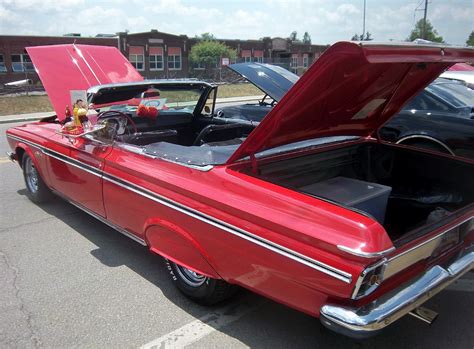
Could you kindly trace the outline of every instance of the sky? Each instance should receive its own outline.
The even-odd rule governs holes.
[[[276,37],[288,37],[292,31],[297,31],[300,39],[306,30],[311,36],[313,44],[331,44],[337,41],[350,39],[354,34],[362,32],[363,0],[256,0],[230,1],[202,0],[198,1],[180,0],[157,0],[153,1],[139,0],[94,1],[86,0],[0,0],[0,34],[31,35],[62,35],[66,33],[80,33],[84,36],[94,36],[99,33],[114,33],[127,30],[132,33],[149,31],[153,29],[174,34],[184,34],[191,37],[207,32],[214,34],[216,38],[237,39],[258,39],[265,36]],[[415,11],[416,8],[423,9],[424,0],[366,0],[367,5],[366,18],[366,29],[376,41],[405,40],[414,26],[415,22],[424,16],[422,10]],[[430,0],[428,7],[428,18],[441,36],[450,44],[464,45],[470,33],[474,28],[474,0]]]

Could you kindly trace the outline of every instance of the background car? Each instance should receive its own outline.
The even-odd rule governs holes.
[[[433,82],[422,92],[405,105],[400,113],[386,123],[380,131],[382,139],[400,144],[412,145],[439,151],[449,154],[474,158],[474,91],[460,82],[440,78]]]
[[[441,77],[451,79],[464,82],[466,85],[472,89],[474,89],[474,67],[467,64],[456,64],[440,76]]]
[[[241,119],[251,121],[261,121],[273,107],[280,100],[299,78],[299,76],[279,66],[259,63],[236,63],[227,67],[244,78],[261,90],[264,94],[263,98],[256,104],[244,104],[225,107],[216,110],[217,116],[232,119]]]
[[[383,139],[388,141],[417,146],[460,156],[474,158],[474,91],[461,81],[439,78],[403,107],[399,114],[393,117],[380,131]],[[271,109],[275,103],[279,101],[292,84],[297,81],[298,76],[292,77],[290,72],[282,72],[282,68],[266,64],[248,63],[242,63],[229,66],[274,99],[274,102],[269,105],[262,102],[258,105],[247,105],[224,108],[216,111],[218,115],[224,118],[240,119],[260,122]]]

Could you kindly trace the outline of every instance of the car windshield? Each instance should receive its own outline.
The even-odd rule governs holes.
[[[426,88],[427,90],[440,97],[452,105],[457,108],[469,106],[474,106],[474,91],[468,87],[460,83],[451,82],[449,83],[438,83],[432,84]]]
[[[151,106],[155,107],[160,110],[168,112],[188,112],[192,114],[203,92],[203,87],[177,86],[157,86],[135,94],[132,98],[128,98],[124,100],[120,100],[108,103],[99,104],[95,104],[93,108],[100,109],[100,111],[113,110],[118,110],[132,112],[136,111],[140,105]]]

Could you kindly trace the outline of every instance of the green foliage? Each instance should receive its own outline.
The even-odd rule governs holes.
[[[426,23],[425,34],[423,37],[423,19],[421,19],[416,23],[415,27],[410,34],[410,35],[407,39],[407,41],[412,41],[418,39],[422,39],[434,42],[444,43],[444,41],[443,37],[439,35],[436,29],[435,30],[429,20],[426,20]]]
[[[195,38],[199,40],[209,41],[213,41],[217,39],[215,37],[212,33],[206,32],[207,33],[203,33],[199,36],[196,35]]]
[[[466,42],[467,45],[470,46],[474,46],[474,31],[472,31],[469,36]]]
[[[352,36],[351,40],[354,41],[369,41],[373,40],[372,35],[370,32],[366,32],[364,37],[363,33],[362,35],[358,35],[357,33],[353,36]]]
[[[299,39],[297,37],[297,31],[294,31],[290,34],[289,39],[292,41],[299,41]]]
[[[219,62],[221,57],[227,57],[232,60],[236,59],[237,55],[235,50],[225,45],[224,43],[213,40],[203,40],[198,43],[191,48],[189,56],[191,62],[195,64],[203,64],[207,67],[215,67],[218,62]]]

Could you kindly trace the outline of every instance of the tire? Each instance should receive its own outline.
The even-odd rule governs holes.
[[[23,174],[27,191],[27,195],[31,201],[38,204],[43,203],[49,200],[52,196],[50,191],[42,179],[40,175],[36,169],[34,163],[32,159],[29,155],[25,153],[22,157],[22,164]]]
[[[222,280],[206,277],[179,265],[165,258],[165,264],[166,266],[172,281],[183,294],[197,303],[204,305],[210,305],[218,303],[230,298],[237,292],[238,288]]]

